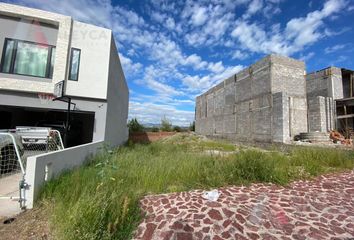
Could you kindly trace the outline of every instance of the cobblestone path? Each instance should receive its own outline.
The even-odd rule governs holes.
[[[202,197],[204,191],[198,190],[187,192],[149,196],[144,197],[141,201],[141,207],[147,216],[139,226],[135,234],[135,239],[152,240],[183,240],[202,239],[209,240],[232,239],[341,239],[345,240],[354,239],[354,171],[345,173],[325,175],[310,181],[297,181],[286,187],[277,186],[272,184],[253,184],[249,186],[227,187],[218,189],[221,194],[218,200],[214,202],[206,200]]]

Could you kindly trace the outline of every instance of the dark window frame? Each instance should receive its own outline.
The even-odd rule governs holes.
[[[15,39],[9,38],[5,38],[3,48],[0,65],[0,73],[16,75],[32,77],[39,78],[52,79],[53,76],[51,76],[50,71],[51,62],[52,54],[52,49],[57,47],[53,45],[52,45],[33,42],[25,40]],[[46,68],[46,72],[44,78],[43,76],[39,76],[27,74],[22,74],[16,73],[14,72],[14,68],[16,60],[17,51],[19,42],[26,43],[38,46],[43,46],[48,47],[48,52]],[[8,40],[9,41],[14,41],[14,47],[12,51],[12,54],[10,64],[10,68],[9,72],[4,72],[3,70],[3,66],[5,61],[5,57],[7,45]]]
[[[81,49],[75,48],[71,48],[70,55],[70,64],[68,76],[68,80],[74,81],[78,81],[79,77],[80,64],[81,58]],[[78,65],[76,77],[76,79],[72,78],[71,73],[72,69],[73,53],[74,51],[78,51],[79,52]]]

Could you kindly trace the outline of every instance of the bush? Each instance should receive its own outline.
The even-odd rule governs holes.
[[[159,132],[159,128],[157,127],[152,127],[151,131],[154,132]]]
[[[181,127],[177,126],[174,126],[173,129],[173,131],[177,132],[181,132],[181,130],[182,132]]]
[[[172,131],[172,125],[170,121],[165,117],[161,120],[161,131],[165,131],[168,132]]]
[[[140,124],[136,118],[132,118],[134,119],[129,120],[128,125],[129,131],[130,133],[137,132],[143,132],[144,130],[144,129],[143,125]]]
[[[189,129],[191,131],[195,131],[195,121],[194,121],[190,124]]]

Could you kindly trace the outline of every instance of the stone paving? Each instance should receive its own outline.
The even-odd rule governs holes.
[[[310,181],[297,181],[286,187],[277,186],[272,184],[254,184],[247,187],[243,186],[232,186],[218,189],[221,194],[218,200],[214,202],[206,200],[202,196],[204,192],[200,190],[178,193],[147,196],[141,200],[141,206],[146,216],[135,233],[135,239],[149,240],[153,239],[160,240],[187,240],[198,239],[209,240],[232,239],[339,239],[345,240],[354,239],[354,171],[345,173],[325,175]]]

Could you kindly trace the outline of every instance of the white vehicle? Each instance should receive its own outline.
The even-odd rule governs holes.
[[[33,127],[19,126],[17,127],[16,128],[16,133],[22,137],[22,143],[26,146],[34,144],[39,145],[46,145],[48,141],[49,134],[51,130],[50,128],[42,127]]]
[[[45,151],[49,151],[63,149],[63,145],[61,137],[59,132],[48,127],[33,127],[20,126],[16,127],[16,133],[22,137],[22,142],[26,150]]]

